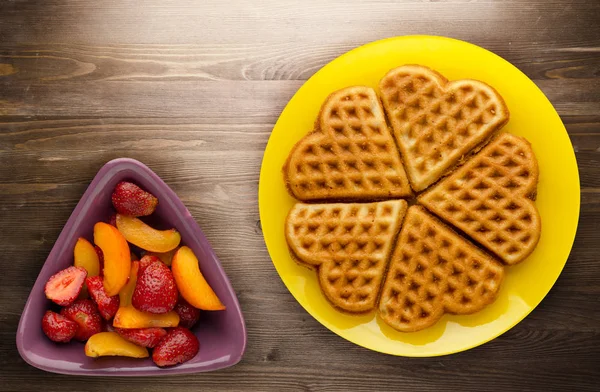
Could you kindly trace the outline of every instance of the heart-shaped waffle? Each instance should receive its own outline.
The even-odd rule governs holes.
[[[412,206],[408,210],[390,265],[383,287],[379,307],[379,314],[382,320],[397,330],[407,332],[420,330],[435,324],[445,312],[456,314],[469,314],[480,310],[495,299],[504,275],[504,269],[501,263],[483,252],[451,230],[419,206]]]
[[[383,105],[390,121],[396,141],[400,149],[413,190],[422,191],[436,181],[472,150],[490,137],[508,121],[509,112],[502,98],[493,88],[482,82],[473,80],[460,80],[449,82],[440,74],[426,67],[415,65],[405,65],[389,71],[380,83],[380,88]]]
[[[376,94],[372,88],[361,86],[355,86],[336,91],[328,97],[322,107],[314,131],[306,136],[296,144],[284,166],[284,176],[288,189],[295,198],[305,201],[331,199],[357,201],[410,196],[411,191],[400,156],[386,122],[383,110]]]
[[[299,263],[318,269],[319,283],[324,294],[334,306],[347,312],[356,313],[367,312],[375,308],[379,294],[382,281],[396,236],[407,208],[407,202],[402,199],[383,202],[360,204],[307,204],[299,203],[294,206],[287,217],[285,228],[286,239],[291,252]]]
[[[383,321],[399,331],[417,331],[435,324],[444,313],[467,314],[477,312],[495,300],[504,276],[504,264],[514,264],[526,258],[536,246],[540,236],[540,218],[534,204],[538,175],[537,163],[529,142],[508,133],[492,138],[508,120],[509,113],[502,98],[492,87],[475,80],[449,81],[436,72],[422,66],[406,65],[390,71],[380,82],[383,108],[374,90],[368,87],[356,86],[333,92],[323,104],[313,132],[296,144],[284,166],[284,177],[290,194],[302,201],[338,202],[331,204],[296,204],[289,213],[285,225],[286,239],[292,255],[299,263],[317,270],[320,287],[328,300],[338,309],[351,313],[365,313],[378,307],[378,315]],[[395,199],[411,196],[414,190],[419,204],[407,209],[407,201]],[[490,255],[472,243],[471,239],[490,250]]]
[[[515,264],[525,259],[533,250],[539,241],[541,229],[541,220],[534,202],[538,179],[538,168],[536,159],[530,144],[523,138],[506,133],[499,136],[450,176],[419,197],[419,202],[437,215],[458,228],[502,259],[506,264]]]

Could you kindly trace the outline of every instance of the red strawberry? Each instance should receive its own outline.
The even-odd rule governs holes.
[[[139,310],[154,313],[165,313],[170,311],[174,308],[178,298],[178,293],[175,281],[170,269],[161,262],[154,262],[147,266],[143,273],[138,275],[138,280],[132,298],[132,305]]]
[[[162,328],[153,327],[151,328],[127,329],[119,328],[114,328],[116,332],[127,340],[133,343],[144,347],[153,348],[157,345],[164,336],[167,335],[167,331]]]
[[[103,276],[104,261],[104,257],[102,249],[96,245],[94,245],[94,248],[97,254],[99,261],[99,275],[102,276]]]
[[[116,213],[112,213],[109,217],[108,222],[106,222],[115,227],[116,227],[116,218],[117,214]]]
[[[96,304],[100,313],[105,320],[109,320],[114,317],[119,307],[120,302],[118,294],[109,298],[106,294],[103,283],[103,278],[99,276],[87,277],[86,282],[89,293]]]
[[[49,339],[55,342],[61,342],[65,343],[70,341],[75,335],[77,331],[78,325],[69,319],[57,313],[48,310],[42,318],[42,329],[43,331]]]
[[[142,274],[149,265],[155,262],[161,262],[161,261],[158,257],[150,255],[146,255],[141,258],[139,265],[138,276],[138,278]]]
[[[78,300],[69,306],[61,310],[60,314],[64,316],[78,324],[78,328],[74,338],[83,342],[96,333],[102,332],[103,326],[102,319],[93,301],[89,299],[84,299],[82,300]]]
[[[199,352],[199,342],[196,336],[187,329],[182,327],[176,327],[169,331],[167,335],[162,339],[154,349],[152,358],[156,365],[161,367],[174,365],[185,362],[193,358]]]
[[[143,190],[133,183],[122,181],[115,188],[112,195],[112,202],[117,212],[124,215],[137,216],[146,216],[153,213],[158,203],[158,199],[150,193]]]
[[[200,315],[200,310],[196,308],[191,305],[182,297],[180,297],[174,309],[180,317],[180,321],[179,325],[188,329],[193,327],[199,319]]]
[[[87,272],[84,268],[72,266],[60,271],[51,277],[47,282],[45,286],[45,293],[46,297],[61,306],[67,306],[74,302],[81,292],[87,273]]]

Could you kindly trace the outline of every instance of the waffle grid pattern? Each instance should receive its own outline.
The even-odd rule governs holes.
[[[423,190],[439,178],[473,148],[486,139],[508,120],[508,114],[502,99],[492,88],[480,82],[472,80],[462,80],[449,82],[436,72],[422,66],[403,66],[389,72],[382,80],[380,86],[383,102],[392,126],[397,141],[407,164],[407,169],[413,188],[417,191]]]
[[[422,66],[403,66],[390,71],[380,82],[382,108],[374,89],[359,86],[342,89],[330,95],[322,106],[314,131],[297,143],[284,166],[286,183],[293,196],[302,201],[341,202],[372,202],[365,204],[296,204],[289,213],[286,223],[286,238],[291,251],[298,262],[317,270],[320,286],[327,299],[338,309],[351,313],[363,313],[377,308],[381,320],[400,331],[417,331],[435,324],[444,313],[465,314],[476,312],[495,300],[504,275],[504,264],[472,243],[471,238],[510,265],[525,259],[536,246],[540,236],[540,218],[534,202],[538,178],[537,162],[530,145],[525,139],[509,134],[500,135],[487,144],[492,135],[508,121],[509,113],[503,100],[492,87],[474,80],[448,81],[438,73]],[[405,199],[415,190],[418,204],[409,208]],[[393,131],[387,127],[386,114]],[[452,228],[463,230],[458,235]]]
[[[503,277],[503,266],[498,262],[449,229],[419,206],[414,206],[409,209],[392,258],[380,301],[380,314],[385,321],[399,331],[416,331],[434,324],[446,312],[457,314],[469,314],[480,310],[495,299]]]
[[[487,146],[467,163],[419,198],[420,202],[433,212],[458,228],[499,256],[508,264],[514,264],[524,259],[533,251],[539,239],[540,227],[540,220],[538,212],[532,200],[538,179],[538,170],[536,160],[529,144],[523,139],[511,134],[502,134]]]
[[[352,87],[333,93],[322,107],[318,128],[298,143],[285,170],[289,188],[299,200],[315,200],[329,198],[337,198],[346,200],[372,198],[381,198],[404,197],[411,194],[411,189],[392,136],[387,126],[382,107],[373,89],[366,87]]]
[[[375,308],[383,275],[392,250],[393,243],[407,207],[405,200],[383,202],[364,204],[296,204],[288,216],[286,227],[286,236],[292,252],[301,263],[318,268],[320,285],[327,298],[339,309],[357,313],[368,311]]]

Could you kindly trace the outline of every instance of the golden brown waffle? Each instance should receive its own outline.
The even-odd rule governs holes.
[[[298,142],[292,151],[284,167],[284,178],[290,192],[297,199],[305,201],[330,199],[352,201],[371,201],[375,199],[405,197],[412,193],[395,144],[386,122],[382,107],[376,94],[372,88],[361,86],[355,86],[336,91],[328,97],[321,109],[316,125],[316,129]]]
[[[287,217],[285,231],[287,242],[291,251],[299,263],[318,269],[319,282],[324,294],[335,307],[350,313],[360,313],[367,312],[375,308],[386,267],[408,203],[404,199],[384,202],[361,204],[307,204],[299,203],[294,206]]]
[[[382,291],[379,307],[379,315],[384,322],[397,330],[405,332],[417,331],[435,324],[445,312],[456,314],[469,314],[480,310],[495,299],[503,278],[504,268],[500,263],[451,230],[419,206],[412,206],[408,210],[398,241],[391,259],[390,266]]]
[[[317,270],[320,286],[326,298],[338,309],[351,313],[365,313],[377,308],[380,319],[399,331],[417,331],[435,324],[444,313],[467,314],[478,311],[495,300],[504,275],[504,267],[497,259],[477,247],[461,235],[467,235],[491,251],[507,264],[514,264],[526,258],[536,246],[540,235],[540,217],[534,204],[538,175],[537,163],[528,141],[512,135],[493,136],[509,120],[509,112],[502,98],[492,87],[475,80],[450,81],[431,69],[416,65],[406,65],[389,71],[379,84],[383,107],[373,89],[360,85],[333,92],[323,104],[313,131],[295,145],[283,168],[286,185],[294,198],[307,202],[324,201],[332,204],[296,204],[289,213],[285,225],[286,239],[293,257],[301,264]],[[405,200],[379,201],[409,197],[416,191],[420,205],[408,208]],[[437,215],[452,226],[447,226],[433,215]],[[462,230],[459,236],[451,227]]]
[[[472,238],[500,257],[506,264],[514,264],[526,258],[536,246],[540,237],[541,225],[540,217],[534,202],[538,179],[538,168],[536,159],[530,144],[523,138],[507,133],[499,136],[450,176],[419,197],[420,203],[445,220],[463,231]]]
[[[391,124],[396,140],[401,152],[412,187],[416,191],[421,191],[435,182],[473,149],[490,137],[509,120],[509,112],[501,96],[491,87],[479,81],[471,80],[460,80],[449,82],[440,74],[426,67],[415,65],[405,65],[392,70],[380,81],[380,88],[383,104]]]

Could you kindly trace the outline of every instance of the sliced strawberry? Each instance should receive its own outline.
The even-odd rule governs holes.
[[[158,203],[158,199],[150,193],[143,190],[135,184],[124,181],[117,184],[112,195],[112,202],[117,212],[124,215],[136,216],[146,216],[153,213]]]
[[[196,336],[187,329],[182,327],[176,327],[169,331],[166,336],[162,339],[154,349],[152,358],[156,365],[161,367],[166,366],[170,366],[185,362],[193,358],[199,352],[199,342]]]
[[[61,310],[60,314],[64,316],[78,324],[78,328],[74,338],[83,342],[96,333],[102,332],[103,328],[102,318],[99,313],[94,302],[90,299],[84,299],[82,300],[78,300],[69,306]]]
[[[182,297],[180,297],[174,309],[179,316],[180,320],[179,326],[181,326],[190,329],[196,324],[199,319],[200,315],[200,310],[196,308],[191,305]]]
[[[69,305],[75,301],[81,292],[87,273],[87,272],[84,268],[72,266],[60,271],[51,277],[47,282],[45,286],[45,293],[46,297],[61,306],[65,306]]]
[[[99,276],[89,277],[86,279],[86,283],[89,293],[96,304],[100,313],[105,320],[109,320],[114,317],[119,307],[120,301],[118,295],[110,297],[107,296],[104,288],[103,278]]]
[[[146,267],[142,274],[138,274],[138,278],[132,298],[132,305],[139,310],[154,313],[165,313],[170,311],[174,308],[178,298],[178,293],[175,281],[170,269],[160,261],[152,263]]]
[[[150,348],[154,348],[159,342],[167,333],[166,329],[153,327],[151,328],[128,329],[118,328],[113,328],[116,332],[127,340],[135,344],[145,347]]]
[[[102,276],[103,276],[104,261],[104,255],[102,249],[96,245],[94,245],[94,248],[98,256],[99,262],[99,275]]]
[[[65,317],[57,313],[48,310],[42,318],[42,329],[43,331],[49,339],[55,342],[60,342],[65,343],[70,341],[76,334],[78,328],[78,324]]]
[[[144,255],[140,261],[138,275],[139,277],[144,272],[149,265],[155,262],[161,262],[161,261],[158,257],[150,255]]]

